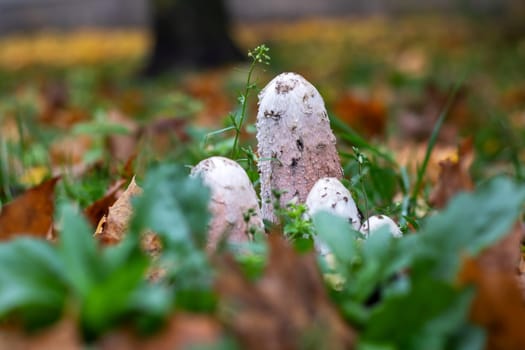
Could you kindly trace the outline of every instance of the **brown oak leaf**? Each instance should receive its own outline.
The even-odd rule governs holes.
[[[27,235],[45,238],[50,234],[52,228],[54,211],[54,190],[59,177],[55,177],[37,186],[30,189],[1,208],[0,217],[0,240],[7,240],[19,235]]]
[[[523,293],[516,275],[516,269],[520,256],[519,248],[523,233],[521,224],[517,224],[510,233],[499,242],[484,252],[476,259],[467,259],[459,276],[460,284],[465,285],[472,285],[476,287],[476,292],[470,312],[470,318],[474,323],[483,327],[487,333],[487,350],[516,350],[525,349],[525,334],[522,329],[525,322],[525,306]]]
[[[133,212],[131,198],[142,193],[142,189],[137,185],[133,177],[127,188],[108,210],[108,213],[100,221],[104,223],[98,225],[95,235],[103,244],[114,244],[121,241],[126,231]]]
[[[334,110],[335,114],[343,121],[357,130],[368,136],[382,136],[385,130],[387,121],[387,110],[384,102],[375,98],[367,96],[362,96],[358,93],[354,92],[346,92],[335,101]]]
[[[447,158],[439,162],[440,171],[437,183],[432,192],[429,200],[431,205],[436,208],[444,208],[453,196],[462,191],[470,191],[474,188],[474,184],[469,173],[469,170],[474,158],[472,139],[469,138],[462,143],[458,148],[457,156]]]
[[[106,215],[110,206],[118,199],[118,195],[124,183],[124,179],[120,179],[107,190],[105,195],[101,198],[94,202],[84,210],[85,215],[92,226],[96,227],[104,215]]]

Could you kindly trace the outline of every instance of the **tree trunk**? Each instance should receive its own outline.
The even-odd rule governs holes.
[[[202,68],[211,67],[242,60],[244,56],[233,42],[229,34],[229,19],[224,0],[151,0],[153,47],[144,70],[145,75],[155,75],[177,67],[193,67]]]

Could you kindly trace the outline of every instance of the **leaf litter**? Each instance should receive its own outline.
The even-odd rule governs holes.
[[[54,194],[55,186],[61,177],[54,177],[37,186],[30,189],[9,203],[1,207],[0,218],[0,240],[8,240],[20,235],[28,235],[43,238],[47,238],[51,235],[54,219]]]
[[[356,332],[343,321],[335,306],[331,303],[323,286],[323,279],[317,267],[314,255],[310,254],[300,255],[282,238],[278,231],[269,235],[269,251],[268,264],[261,278],[254,284],[248,281],[231,257],[219,258],[220,274],[216,282],[216,288],[222,300],[223,317],[226,323],[238,337],[243,347],[253,349],[264,347],[268,349],[296,349],[304,346],[321,347],[332,349],[348,349],[354,346],[356,339]]]
[[[133,177],[126,190],[119,196],[117,200],[108,207],[107,212],[100,220],[97,225],[97,230],[94,236],[104,244],[115,244],[121,241],[128,228],[128,225],[132,215],[132,204],[131,199],[135,196],[140,195],[143,191],[136,183]]]

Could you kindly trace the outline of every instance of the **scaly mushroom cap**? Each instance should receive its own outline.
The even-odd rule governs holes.
[[[391,234],[395,237],[401,237],[402,235],[401,229],[399,227],[391,218],[385,215],[376,215],[372,216],[363,222],[363,224],[361,228],[361,232],[367,237],[372,234],[379,229],[384,226],[386,226]]]
[[[211,199],[209,208],[212,214],[209,231],[208,240],[208,248],[213,250],[225,234],[229,242],[234,243],[239,243],[248,241],[250,237],[249,233],[251,226],[261,230],[263,226],[256,194],[252,185],[244,169],[237,163],[227,158],[221,157],[211,157],[200,162],[191,171],[191,176],[201,176],[205,184],[211,188]],[[252,213],[248,220],[245,219],[248,213]]]
[[[308,208],[308,212],[310,216],[320,211],[326,211],[346,219],[352,225],[355,230],[359,230],[361,225],[359,212],[350,192],[348,190],[337,178],[322,178],[315,183],[306,200],[306,204]]]
[[[257,133],[261,190],[262,212],[263,218],[275,222],[276,218],[274,212],[274,191],[281,193],[280,205],[284,206],[294,199],[303,204],[310,190],[318,179],[325,177],[342,178],[342,170],[336,147],[336,140],[331,130],[328,116],[322,98],[316,88],[301,76],[294,73],[283,73],[272,80],[261,92],[259,96],[259,109],[257,119]]]
[[[306,200],[306,204],[308,208],[308,214],[311,218],[316,212],[325,211],[341,217],[348,221],[355,230],[359,230],[361,225],[359,212],[350,192],[337,178],[322,178],[317,181],[309,193]],[[330,254],[330,250],[327,245],[319,241],[314,235],[314,241],[317,251],[322,255]]]

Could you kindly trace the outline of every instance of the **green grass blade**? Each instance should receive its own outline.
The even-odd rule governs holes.
[[[368,150],[377,156],[386,160],[391,163],[396,163],[392,156],[382,151],[373,145],[368,142],[354,130],[344,122],[336,116],[332,115],[331,114],[330,119],[333,128],[342,132],[338,136],[342,139],[350,143],[354,146],[359,148]]]
[[[466,77],[462,77],[454,87],[448,98],[446,103],[435,124],[430,137],[426,150],[424,160],[420,168],[418,168],[416,182],[412,192],[410,203],[411,203],[411,209],[413,209],[416,202],[417,196],[421,190],[423,183],[423,179],[427,169],[431,154],[436,144],[439,133],[460,89],[463,85],[465,78]]]

